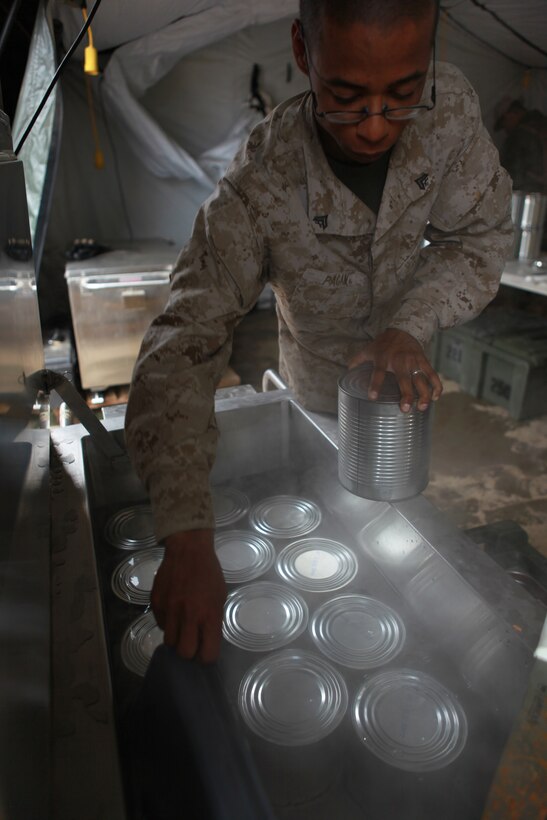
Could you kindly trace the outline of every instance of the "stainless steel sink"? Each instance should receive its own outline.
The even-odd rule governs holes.
[[[250,507],[264,499],[284,494],[306,499],[321,509],[322,520],[312,535],[341,542],[353,552],[359,568],[355,576],[340,592],[367,596],[391,607],[405,624],[406,640],[401,653],[380,668],[362,670],[333,664],[347,687],[349,707],[337,727],[323,741],[296,747],[269,744],[250,730],[240,714],[240,681],[254,664],[277,653],[246,651],[225,640],[217,668],[225,698],[231,706],[235,724],[251,754],[275,817],[299,820],[323,818],[384,820],[389,817],[471,820],[479,818],[506,739],[524,693],[544,614],[542,607],[421,496],[398,504],[368,501],[354,496],[340,485],[337,475],[337,453],[333,422],[305,412],[285,389],[267,393],[236,396],[216,402],[220,441],[211,481],[215,488],[233,488],[248,496]],[[104,539],[104,527],[110,516],[123,507],[147,503],[146,494],[127,461],[108,462],[83,429],[72,427],[52,433],[66,481],[71,485],[75,549],[63,565],[65,596],[85,568],[97,585],[93,634],[72,659],[76,665],[89,664],[90,652],[112,683],[113,696],[109,704],[108,687],[102,694],[112,730],[124,754],[124,721],[143,681],[123,666],[120,647],[124,632],[143,609],[120,601],[111,591],[111,575],[123,555]],[[431,677],[450,693],[465,715],[468,736],[458,757],[433,770],[410,771],[382,760],[359,738],[352,721],[356,695],[377,672],[413,670]],[[317,655],[317,647],[306,629],[286,649]],[[333,593],[300,591],[311,616]],[[104,422],[113,437],[123,446],[122,417]],[[273,566],[258,581],[284,582]],[[290,538],[273,538],[277,554],[288,544]],[[59,514],[65,516],[62,487],[58,496]],[[243,516],[234,527],[250,527],[248,519]],[[78,767],[77,754],[70,765]],[[65,694],[72,694],[69,680]]]

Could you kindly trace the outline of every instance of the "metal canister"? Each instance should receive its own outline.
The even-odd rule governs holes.
[[[522,233],[522,228],[521,224],[522,220],[522,215],[524,204],[525,193],[521,191],[514,191],[512,195],[511,210],[511,217],[514,229],[514,236],[512,254],[512,258],[518,259]]]
[[[547,195],[539,193],[528,193],[524,195],[522,209],[520,227],[520,238],[518,254],[518,258],[522,260],[538,258],[540,254],[546,215],[547,211]]]
[[[373,367],[369,362],[347,372],[339,381],[338,417],[339,431],[339,453],[338,468],[340,483],[350,491],[363,498],[385,501],[396,501],[415,496],[424,490],[428,483],[431,446],[432,405],[425,411],[418,411],[415,401],[409,413],[403,413],[399,406],[401,395],[394,373],[387,372],[378,400],[368,400],[368,389]]]

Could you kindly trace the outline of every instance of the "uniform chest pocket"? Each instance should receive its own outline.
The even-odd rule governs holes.
[[[310,314],[338,318],[362,316],[365,311],[369,312],[371,296],[369,277],[365,273],[357,271],[350,271],[328,272],[309,268],[300,275],[296,285],[287,301],[290,309],[294,314]]]

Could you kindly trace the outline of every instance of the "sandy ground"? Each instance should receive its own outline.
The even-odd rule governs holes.
[[[456,382],[445,382],[445,392],[437,405],[434,424],[430,483],[424,495],[444,512],[460,527],[467,528],[503,520],[514,520],[526,530],[531,544],[547,557],[547,416],[519,421],[512,419],[506,410],[477,400],[460,391]]]

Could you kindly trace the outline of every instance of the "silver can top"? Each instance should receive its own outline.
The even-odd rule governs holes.
[[[368,390],[373,370],[373,364],[368,362],[350,370],[339,379],[339,389],[348,396],[356,398],[360,400],[369,401],[368,396]],[[381,403],[398,404],[401,399],[401,393],[394,373],[386,371],[384,381],[380,389],[378,399],[374,403]]]
[[[424,772],[441,768],[452,762],[463,750],[467,737],[467,720],[464,712],[456,697],[439,682],[422,671],[409,669],[391,669],[367,678],[360,688],[354,701],[352,711],[352,721],[359,738],[368,750],[388,764],[407,771]]]
[[[293,648],[272,654],[252,667],[246,674],[241,683],[238,697],[240,713],[250,730],[267,741],[282,746],[303,746],[317,742],[332,732],[342,721],[348,705],[347,687],[341,674],[324,659],[309,651]]]

